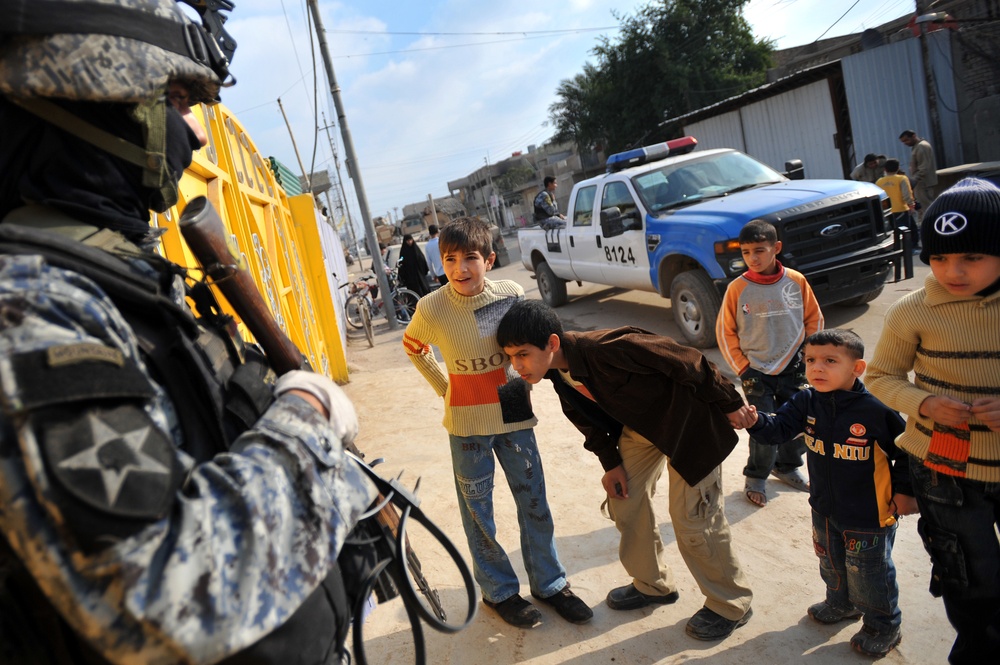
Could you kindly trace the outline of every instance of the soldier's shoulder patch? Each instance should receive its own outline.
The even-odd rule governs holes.
[[[109,408],[50,408],[31,413],[31,424],[41,448],[49,475],[55,479],[56,500],[62,510],[78,501],[99,514],[143,520],[160,519],[169,509],[182,479],[173,444],[138,404],[127,404]],[[72,497],[70,501],[60,500],[60,495]],[[103,521],[94,514],[91,518]]]
[[[152,384],[142,371],[118,349],[96,343],[74,343],[13,355],[11,362],[13,384],[4,385],[15,397],[10,399],[17,410],[29,410],[57,404],[105,399],[148,399],[155,395]]]

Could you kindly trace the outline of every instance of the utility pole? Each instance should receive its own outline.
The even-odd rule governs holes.
[[[306,182],[307,191],[311,194],[312,190],[310,174],[305,171],[290,124],[286,115],[281,101],[279,96],[277,100],[278,104],[289,132],[294,151],[301,171]]]
[[[320,113],[324,123],[323,128],[327,135],[334,161],[337,189],[339,193],[338,198],[347,221],[348,229],[352,244],[358,252],[359,262],[360,260],[360,248],[343,185],[340,170],[338,153],[336,147],[329,130],[332,125],[327,124],[325,113]]]
[[[342,101],[339,86],[337,82],[329,52],[317,0],[306,0],[315,24],[317,37],[325,67],[330,89],[338,116],[338,121],[345,150],[345,158],[349,175],[353,180],[367,240],[372,256],[372,268],[375,274],[383,300],[383,307],[390,330],[395,331],[398,327],[392,302],[390,296],[391,292],[378,245],[377,235],[370,215],[367,197]]]
[[[486,199],[486,205],[489,219],[492,225],[496,223],[493,216],[493,208],[491,199],[495,196],[495,188],[492,179],[492,170],[489,161],[488,154],[484,159],[487,171],[487,181],[489,184],[490,195]]]
[[[428,194],[428,202],[430,209],[431,213],[432,223],[435,227],[439,227],[439,223],[436,211],[436,208],[432,194]]]
[[[931,2],[928,0],[915,0],[916,22],[920,31],[920,45],[921,57],[927,85],[926,89],[929,115],[931,123],[931,138],[935,151],[934,156],[936,162],[939,155],[944,149],[939,111],[937,106],[938,98],[935,74],[933,70],[927,41],[928,37],[927,22],[920,19],[926,14]],[[937,168],[935,163],[932,167]]]

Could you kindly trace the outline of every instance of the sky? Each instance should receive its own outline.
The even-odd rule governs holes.
[[[448,195],[447,182],[457,180],[481,167],[545,142],[554,133],[548,111],[560,82],[579,74],[601,36],[614,41],[620,16],[633,13],[648,0],[564,0],[560,2],[457,0],[319,0],[321,17],[371,216],[401,217],[404,205]],[[305,0],[236,0],[225,29],[239,42],[231,67],[238,83],[222,92],[222,101],[238,117],[263,156],[274,156],[297,174],[299,161],[277,100],[281,98],[305,170],[335,170],[331,142],[335,144],[341,167],[341,176],[355,228],[362,229],[354,180],[348,178],[340,126]],[[858,32],[913,12],[915,0],[749,0],[743,12],[757,37],[773,40],[778,49],[801,45],[823,38]]]

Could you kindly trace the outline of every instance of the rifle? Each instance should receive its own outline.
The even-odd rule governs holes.
[[[244,264],[228,242],[229,236],[217,212],[205,197],[199,196],[188,203],[179,219],[179,226],[184,239],[201,265],[205,274],[217,286],[264,351],[272,368],[279,376],[293,370],[307,369],[303,355],[277,324]]]
[[[303,355],[277,324],[249,273],[227,241],[229,236],[217,212],[205,197],[200,196],[188,202],[179,220],[181,234],[201,265],[205,274],[220,290],[263,349],[273,370],[279,375],[298,369],[308,369]],[[432,589],[421,572],[420,561],[404,537],[404,546],[408,571],[434,611],[435,618],[444,626],[447,618],[436,590]],[[381,490],[376,505],[381,506],[374,517],[381,528],[388,530],[392,539],[399,539],[401,532],[400,514]],[[393,482],[387,492],[408,499],[407,512],[420,502]],[[345,447],[361,460],[364,455],[351,443]],[[398,588],[393,595],[391,587],[385,600],[399,594]],[[396,579],[397,587],[407,581]],[[361,462],[370,469],[371,464]]]

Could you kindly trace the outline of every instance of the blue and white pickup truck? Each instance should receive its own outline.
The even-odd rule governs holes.
[[[542,299],[555,308],[567,302],[567,281],[588,282],[655,292],[670,298],[674,317],[690,346],[709,347],[715,344],[715,322],[726,285],[746,270],[737,239],[741,228],[753,218],[773,223],[783,244],[782,264],[805,273],[821,304],[840,303],[858,305],[876,299],[889,279],[899,280],[913,276],[909,229],[892,225],[889,202],[882,189],[872,184],[845,180],[793,180],[735,149],[694,150],[697,140],[687,137],[610,156],[605,174],[576,183],[572,190],[564,228],[546,230],[536,226],[519,230],[518,237],[523,264],[535,276]],[[801,173],[801,162],[790,162],[786,167]]]

